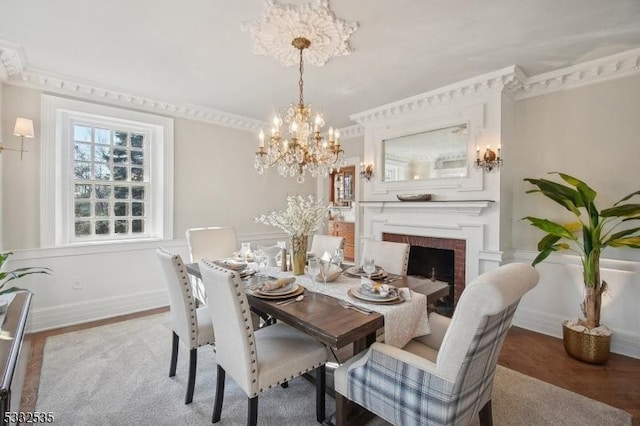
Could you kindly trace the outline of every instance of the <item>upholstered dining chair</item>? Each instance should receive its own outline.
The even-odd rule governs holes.
[[[325,363],[327,359],[326,347],[305,333],[281,322],[254,331],[251,326],[251,320],[248,300],[243,286],[236,272],[224,269],[206,260],[199,263],[203,281],[207,293],[216,297],[210,297],[212,319],[217,331],[216,344],[217,381],[212,423],[220,422],[224,395],[225,379],[227,372],[248,397],[248,425],[256,425],[258,412],[258,396],[263,391],[280,385],[307,372],[315,370],[316,384],[316,417],[318,422],[323,422],[325,418]]]
[[[215,260],[230,257],[238,248],[238,243],[235,229],[231,227],[201,227],[199,228],[189,228],[186,232],[186,238],[188,243],[190,255],[190,261],[194,263],[204,259]],[[199,302],[206,303],[206,296],[199,280],[193,277],[193,286],[196,294],[196,298]]]
[[[387,272],[398,275],[406,275],[408,267],[410,244],[384,241],[368,240],[364,242],[361,259],[368,257],[374,259],[376,265],[381,267]]]
[[[312,238],[311,246],[309,251],[316,254],[316,256],[320,257],[326,252],[333,256],[333,255],[337,249],[344,249],[344,237],[333,236],[329,235],[318,234],[314,234]]]
[[[336,393],[337,425],[346,425],[345,408],[347,400],[353,401],[394,425],[468,425],[478,413],[481,425],[492,425],[491,396],[495,370],[503,341],[521,297],[538,283],[539,275],[533,267],[523,264],[508,264],[480,275],[464,289],[451,320],[432,312],[429,317],[432,334],[414,339],[401,349],[375,342],[368,351],[347,361],[334,372],[334,382]]]
[[[180,341],[189,351],[189,369],[185,405],[192,402],[194,390],[197,364],[197,351],[200,346],[214,344],[214,331],[208,306],[196,307],[191,284],[184,264],[180,256],[159,247],[156,251],[161,264],[163,273],[169,292],[170,313],[172,330],[172,345],[171,360],[169,376],[174,377],[176,373],[179,345]]]

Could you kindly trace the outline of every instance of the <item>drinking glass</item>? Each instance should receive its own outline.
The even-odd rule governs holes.
[[[371,275],[375,272],[376,268],[375,264],[375,260],[372,258],[366,257],[368,258],[364,258],[363,271],[368,274],[368,278],[371,279]]]
[[[318,259],[314,257],[315,258],[312,258],[308,259],[308,265],[306,269],[311,278],[314,289],[317,289],[317,284],[316,279],[318,275],[320,272],[320,264]]]
[[[344,250],[339,248],[337,249],[336,249],[332,258],[332,262],[336,264],[338,267],[342,269],[342,264],[344,260]]]
[[[248,256],[251,251],[251,243],[249,242],[243,242],[241,245],[241,252],[243,259],[246,262],[248,260]]]
[[[331,270],[332,262],[329,260],[320,260],[319,265],[320,263],[320,274],[323,279],[324,284],[323,289],[326,293],[327,287],[327,277],[329,274]]]
[[[259,249],[258,249],[253,252],[253,259],[254,261],[257,265],[258,272],[257,276],[263,276],[267,265],[267,257],[263,251]]]

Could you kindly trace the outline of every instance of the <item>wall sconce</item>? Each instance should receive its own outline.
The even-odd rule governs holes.
[[[490,172],[495,169],[499,169],[503,162],[502,158],[500,157],[501,151],[500,145],[497,149],[497,153],[490,149],[489,144],[481,160],[480,156],[480,149],[481,148],[477,147],[476,157],[477,156],[475,164],[476,169],[481,169],[486,172]]]
[[[21,137],[21,145],[20,150],[16,149],[6,148],[0,143],[0,153],[4,150],[15,151],[19,151],[21,155],[20,158],[22,160],[24,152],[29,152],[24,150],[24,138],[34,138],[34,131],[33,124],[32,120],[24,118],[18,118],[17,117],[13,135]]]
[[[366,164],[362,163],[360,165],[360,176],[368,181],[370,181],[373,175],[373,164],[371,163]]]

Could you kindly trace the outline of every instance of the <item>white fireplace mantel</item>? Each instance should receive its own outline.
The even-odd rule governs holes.
[[[441,214],[454,214],[468,216],[480,216],[484,210],[490,207],[494,202],[490,200],[460,200],[458,201],[435,201],[413,202],[391,201],[361,201],[359,204],[361,208],[377,213],[381,213],[387,211],[401,210],[405,212],[415,212]]]

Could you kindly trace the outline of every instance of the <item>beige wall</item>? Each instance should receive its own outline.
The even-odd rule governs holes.
[[[560,171],[582,179],[598,192],[597,204],[600,208],[607,207],[629,193],[640,189],[640,92],[640,74],[516,102],[515,111],[515,141],[506,161],[513,161],[513,244],[516,249],[534,250],[541,233],[519,219],[528,215],[558,220],[565,218],[570,219],[571,215],[563,215],[563,209],[540,194],[524,194],[532,186],[521,180],[526,177],[550,177],[547,172]],[[605,256],[640,260],[640,251],[607,249]]]
[[[16,118],[21,117],[33,119],[35,137],[31,139],[25,139],[25,148],[28,152],[24,154],[21,162],[19,153],[7,151],[2,154],[3,173],[2,184],[2,211],[3,247],[8,250],[12,250],[39,247],[40,235],[39,211],[40,163],[39,147],[40,143],[40,92],[34,90],[24,89],[9,85],[4,85],[2,101],[2,141],[9,148],[20,149],[20,139],[12,134]]]
[[[259,175],[252,166],[258,139],[254,133],[180,118],[176,118],[174,128],[174,158],[175,162],[174,179],[174,238],[182,239],[188,227],[222,225],[235,227],[239,234],[267,233],[280,232],[276,228],[254,223],[253,218],[261,213],[282,207],[286,194],[306,194],[315,192],[315,181],[309,178],[304,184],[298,184],[294,178],[281,178],[274,169],[267,170],[264,175]],[[34,120],[35,138],[25,140],[25,146],[28,151],[21,162],[18,153],[6,152],[2,154],[3,170],[2,224],[4,231],[3,246],[10,250],[40,248],[40,217],[39,213],[40,159],[39,153],[40,141],[41,92],[4,84],[2,100],[2,140],[8,147],[19,147],[19,139],[10,134],[16,117],[26,117]]]
[[[181,238],[187,228],[197,226],[234,226],[239,233],[274,232],[276,228],[254,223],[253,219],[260,214],[275,209],[281,209],[287,194],[308,194],[315,192],[315,180],[308,176],[303,184],[298,184],[294,178],[282,178],[275,168],[267,169],[263,175],[258,174],[253,165],[254,155],[258,145],[257,134],[250,132],[181,119],[175,119],[175,209],[174,238]]]

